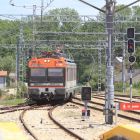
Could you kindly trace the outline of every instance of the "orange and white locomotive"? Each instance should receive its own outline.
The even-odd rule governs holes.
[[[28,72],[28,94],[30,99],[38,102],[42,100],[48,100],[46,101],[55,100],[70,98],[75,94],[76,90],[76,86],[77,82],[76,83],[77,68],[76,64],[71,60],[66,58],[66,55],[62,53],[50,52],[45,52],[44,54],[37,58],[36,57],[32,57],[32,59],[29,63]]]

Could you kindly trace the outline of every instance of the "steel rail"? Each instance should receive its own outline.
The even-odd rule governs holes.
[[[35,134],[31,131],[24,121],[23,117],[25,112],[33,107],[29,107],[23,111],[20,116],[21,121],[26,129],[35,139],[35,140],[39,140]]]
[[[9,106],[0,108],[0,110],[7,110],[9,111],[0,112],[0,114],[3,114],[16,111],[23,110],[29,107],[25,107],[28,106],[36,104],[34,103],[30,104],[21,105],[13,106]],[[22,108],[21,109],[21,107],[22,107]],[[14,109],[15,108],[17,109]]]
[[[106,98],[103,96],[99,97],[95,96],[97,97],[93,96],[91,97],[94,98],[98,98],[96,99],[106,100],[102,98]],[[120,100],[130,102],[130,100],[125,99],[121,99],[116,97],[114,98]],[[138,103],[140,102],[134,101],[132,102],[137,103]],[[115,102],[119,102],[120,101],[115,101]],[[122,102],[120,102],[120,103],[121,103]]]
[[[31,131],[24,121],[23,117],[25,113],[27,110],[31,110],[33,108],[38,108],[46,106],[46,105],[40,105],[42,106],[32,106],[27,108],[21,113],[20,117],[21,121],[26,129],[35,139],[35,140],[39,140],[35,134]],[[48,107],[50,104],[47,105]]]
[[[130,98],[130,95],[124,95],[114,94],[115,96],[122,97],[126,97]],[[136,98],[140,98],[140,96],[133,96],[133,98],[138,99]]]
[[[28,104],[19,105],[11,106],[5,106],[7,107],[3,106],[5,107],[0,107],[0,110],[8,110],[14,108],[18,108],[28,106],[36,104],[34,103],[30,103]]]
[[[14,112],[15,111],[23,110],[27,108],[21,108],[21,109],[13,109],[14,110],[4,111],[4,112],[0,112],[0,114],[5,114],[5,113]],[[27,107],[28,108],[28,107]]]
[[[124,118],[130,120],[137,121],[135,122],[140,122],[140,120],[132,117],[127,116],[120,114],[118,114],[119,117]],[[94,107],[88,105],[87,107],[97,110],[103,112],[103,109],[98,108]],[[72,103],[77,104],[83,106],[85,105],[80,103],[79,103],[72,101],[71,100]],[[139,114],[140,112],[136,113]],[[74,97],[74,99],[75,99],[75,98]],[[113,113],[113,115],[114,115],[114,114]]]
[[[139,112],[132,110],[128,110],[125,112],[128,112],[133,113],[138,115],[139,113],[140,115],[140,112]],[[88,101],[88,102],[99,105],[104,106],[105,106],[105,104],[99,103],[92,101]],[[74,99],[78,99],[76,100],[82,101],[78,98],[74,98]],[[121,103],[123,102],[116,101],[114,102]],[[103,99],[101,100],[106,100],[104,99]]]
[[[60,105],[55,105],[57,106],[52,107],[49,112],[49,117],[59,126],[69,133],[72,134],[72,135],[80,140],[85,140],[85,139],[81,137],[77,134],[67,128],[57,121],[52,117],[52,111],[58,106]]]
[[[130,95],[126,95],[114,94],[115,96],[120,97],[125,97],[130,98]],[[92,95],[94,96],[105,95],[105,93],[98,94],[98,92],[96,95]],[[140,96],[133,96],[134,99],[137,99],[138,98],[139,100]]]
[[[15,109],[7,111],[1,112],[0,113],[1,114],[3,114],[16,111],[23,110],[27,109],[28,107],[25,108]],[[37,108],[37,107],[36,106],[36,108]],[[39,108],[39,107],[38,106],[38,108]],[[31,109],[30,108],[30,110],[31,110]]]

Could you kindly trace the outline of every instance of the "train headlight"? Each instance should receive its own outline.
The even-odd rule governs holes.
[[[44,60],[44,62],[50,62],[50,60]]]

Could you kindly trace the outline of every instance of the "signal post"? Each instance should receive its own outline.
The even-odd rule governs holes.
[[[127,28],[127,33],[128,43],[127,44],[128,48],[127,46],[128,50],[127,48],[129,55],[130,53],[129,60],[128,58],[130,65],[130,103],[132,103],[132,86],[133,88],[132,83],[132,65],[136,60],[135,56],[133,56],[133,54],[135,51],[135,40],[134,42],[135,35],[135,31],[134,27],[130,27],[132,28]]]
[[[90,86],[84,86],[86,87],[81,87],[81,100],[84,101],[85,105],[85,110],[82,110],[82,118],[89,118],[90,114],[90,110],[87,110],[87,104],[89,100],[90,102],[91,98],[91,92],[92,90]]]

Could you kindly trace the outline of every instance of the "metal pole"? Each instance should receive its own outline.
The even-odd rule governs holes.
[[[23,45],[23,22],[20,22],[20,40],[19,53],[19,82],[23,82],[24,81],[23,78],[23,56],[24,58],[23,53],[24,52]]]
[[[118,123],[118,112],[117,114],[118,107],[118,103],[116,103],[115,106],[115,124],[117,127]]]
[[[87,118],[87,101],[85,101],[85,118]]]
[[[18,91],[19,76],[19,36],[17,36],[17,58],[16,56],[17,64],[16,62],[17,68],[17,93]]]
[[[122,92],[125,93],[126,92],[125,81],[125,35],[123,35],[123,42],[124,40],[123,45],[123,56],[122,69]]]
[[[42,35],[42,21],[43,9],[43,1],[45,0],[42,0],[41,9],[41,37]]]
[[[106,64],[105,75],[106,79],[105,88],[105,123],[108,124],[112,124],[113,122],[113,111],[109,108],[113,105],[112,104],[110,101],[114,95],[113,86],[114,86],[113,73],[113,64],[111,60],[112,56],[111,53],[112,55],[112,50],[113,46],[111,45],[113,45],[112,41],[113,25],[113,16],[114,16],[112,12],[113,8],[111,2],[113,1],[111,0],[106,0],[106,32],[108,35],[106,37],[106,59],[105,66]],[[111,72],[112,74],[109,78],[109,72],[111,68]],[[114,100],[113,101],[114,103]]]
[[[98,52],[98,92],[101,92],[101,47],[99,47]]]
[[[132,83],[132,64],[130,64],[130,103],[132,103],[132,86],[133,88]]]
[[[33,43],[32,56],[35,56],[35,48],[36,42],[35,38],[36,28],[36,21],[35,17],[36,13],[36,5],[33,5]]]

